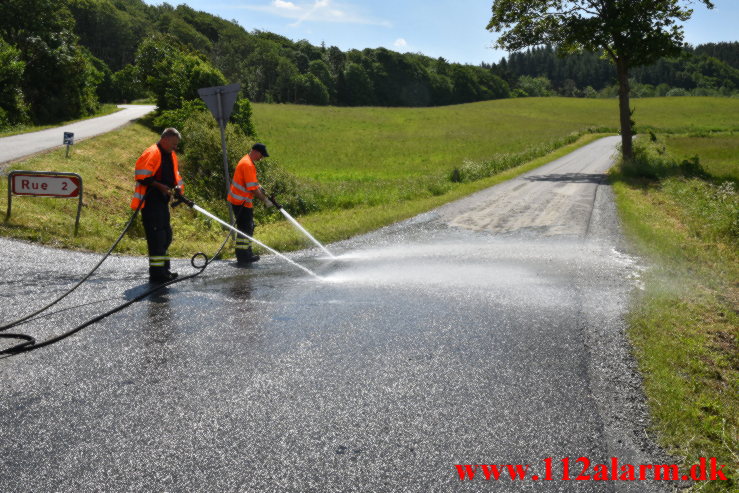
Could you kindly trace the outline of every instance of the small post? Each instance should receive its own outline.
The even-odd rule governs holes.
[[[12,183],[11,185],[12,176],[10,173],[8,176],[8,204],[7,211],[5,219],[5,222],[8,222],[11,214],[12,198]]]
[[[69,156],[70,146],[74,144],[74,133],[70,132],[64,132],[63,143],[66,147],[66,153],[65,157],[69,159]]]
[[[81,176],[76,175],[79,179],[79,189],[78,204],[75,225],[74,235],[77,236],[78,234],[79,224],[81,212],[82,205],[83,189],[83,182]]]

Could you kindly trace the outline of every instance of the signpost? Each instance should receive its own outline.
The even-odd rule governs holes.
[[[66,156],[64,156],[68,159],[69,155],[70,146],[74,144],[74,133],[70,132],[64,132],[63,141],[63,145],[66,145]]]
[[[240,84],[236,83],[225,86],[218,86],[198,89],[198,94],[204,101],[216,120],[219,124],[221,137],[226,197],[230,190],[230,184],[231,178],[229,170],[226,145],[225,130],[226,124],[231,114],[240,89]],[[233,224],[233,210],[229,207],[231,221]]]
[[[50,172],[22,171],[11,171],[8,175],[8,207],[5,221],[9,220],[11,214],[12,200],[12,195],[23,196],[42,196],[60,198],[78,198],[78,204],[75,225],[75,235],[77,235],[81,210],[83,189],[81,176],[75,173],[61,172]]]

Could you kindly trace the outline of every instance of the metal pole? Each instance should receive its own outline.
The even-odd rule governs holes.
[[[223,90],[219,90],[217,94],[219,115],[218,117],[218,121],[220,129],[223,160],[225,185],[226,198],[230,191],[230,177],[226,144],[225,129],[226,122],[223,116],[223,107],[222,100]],[[234,215],[232,207],[228,206],[231,224],[234,222]]]
[[[80,216],[81,212],[83,192],[83,184],[81,176],[77,175],[79,178],[79,196],[77,212],[75,223],[74,235],[77,236],[78,232]]]
[[[11,172],[8,176],[8,207],[6,216],[5,221],[6,223],[9,219],[11,214],[12,194],[12,181],[13,173]]]

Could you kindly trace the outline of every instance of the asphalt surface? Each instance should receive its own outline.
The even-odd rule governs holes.
[[[618,139],[608,137],[524,176],[431,212],[354,239],[328,246],[339,258],[327,260],[316,248],[289,256],[318,273],[317,279],[275,257],[264,258],[251,269],[237,269],[228,262],[216,262],[199,277],[176,285],[54,345],[0,360],[0,491],[203,491],[284,492],[607,491],[661,491],[674,485],[637,481],[574,481],[583,466],[574,460],[586,456],[593,465],[618,457],[620,464],[668,463],[649,438],[640,381],[623,334],[629,294],[639,287],[639,261],[625,253],[610,188],[602,183]],[[96,255],[56,250],[0,238],[6,269],[2,270],[0,322],[16,319],[69,287],[99,259]],[[146,260],[117,256],[105,263],[95,278],[46,316],[19,328],[43,341],[145,290]],[[456,464],[529,464],[528,480],[484,480],[480,471],[472,482],[459,480]],[[529,479],[544,474],[544,459],[552,457],[554,481]],[[560,481],[564,457],[571,457],[573,481]],[[191,272],[186,259],[174,262],[181,273]]]
[[[65,132],[73,132],[75,142],[116,129],[153,111],[157,107],[152,105],[118,105],[122,110],[109,115],[85,120],[49,129],[0,138],[0,164],[16,160],[63,145],[63,136]]]

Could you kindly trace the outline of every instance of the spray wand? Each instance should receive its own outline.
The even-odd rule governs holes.
[[[317,274],[303,266],[290,259],[284,255],[249,235],[248,235],[199,206],[189,199],[176,190],[175,193],[175,198],[172,204],[172,207],[177,207],[180,203],[184,203],[191,208],[215,221],[234,232],[250,240],[302,270],[315,277],[320,278]]]
[[[283,215],[287,219],[300,231],[316,245],[332,258],[336,257],[322,244],[318,241],[295,219],[275,200],[274,195],[269,194],[267,191],[262,188],[262,190],[268,198],[274,205]]]

